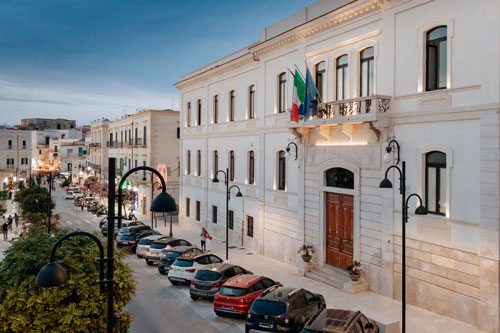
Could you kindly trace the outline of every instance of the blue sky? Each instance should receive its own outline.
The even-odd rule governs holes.
[[[80,126],[102,116],[113,120],[126,113],[133,113],[136,109],[151,108],[178,108],[179,94],[172,84],[178,81],[181,76],[258,40],[261,29],[278,21],[315,2],[315,0],[254,0],[250,1],[230,0],[108,0],[1,0],[0,8],[0,124],[17,124],[22,117],[61,117],[75,119]]]

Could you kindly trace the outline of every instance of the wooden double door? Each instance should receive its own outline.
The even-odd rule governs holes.
[[[354,197],[350,195],[326,192],[326,263],[340,268],[345,269],[353,262],[353,215]]]

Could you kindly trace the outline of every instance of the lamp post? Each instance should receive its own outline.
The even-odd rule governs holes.
[[[298,147],[296,143],[292,141],[290,142],[289,142],[285,150],[286,150],[287,155],[290,156],[291,154],[291,146],[293,145],[295,148],[295,160],[297,160],[298,154]]]
[[[228,260],[228,251],[229,247],[228,243],[229,223],[229,208],[228,208],[230,197],[230,192],[232,188],[237,188],[238,192],[236,193],[236,197],[241,197],[243,196],[239,187],[235,184],[229,187],[229,170],[227,167],[226,171],[222,170],[219,170],[216,172],[212,181],[214,183],[218,183],[219,181],[217,177],[218,173],[220,173],[224,174],[224,181],[226,188],[226,260]]]
[[[386,170],[384,179],[380,183],[379,188],[392,188],[393,186],[391,181],[387,178],[389,170],[396,169],[399,173],[399,178],[400,182],[399,189],[401,195],[402,209],[402,332],[405,333],[406,323],[406,224],[408,221],[408,203],[410,198],[414,196],[419,199],[419,204],[415,211],[415,215],[426,215],[427,211],[425,207],[423,207],[421,198],[417,193],[413,193],[406,197],[406,162],[402,160],[402,165],[401,169],[396,165],[399,161],[399,143],[395,140],[391,140],[385,151],[390,152],[390,145],[394,142],[397,146],[397,151],[398,155],[396,164],[392,165]]]
[[[104,277],[104,262],[107,260],[109,269],[110,263],[112,268],[114,259],[108,251],[108,257],[104,257],[104,249],[102,244],[96,236],[90,233],[82,231],[75,231],[67,234],[58,239],[51,249],[49,261],[38,273],[36,277],[36,287],[51,287],[60,286],[66,283],[68,280],[65,270],[55,261],[55,254],[58,247],[68,238],[78,236],[85,236],[93,240],[97,245],[99,249],[99,256],[98,260],[99,264],[99,280],[95,282],[101,285],[101,292],[106,291],[107,299],[112,301],[113,285],[113,280],[109,278],[110,271],[108,270],[108,277],[106,280]],[[106,332],[111,333],[113,332],[112,307],[110,313],[110,307],[108,303],[107,309]]]
[[[154,175],[151,171],[150,173],[151,179],[151,200],[153,200],[154,195],[155,185],[159,185],[159,189],[161,189],[161,182],[155,181],[154,180]],[[151,212],[151,228],[153,229],[154,212]],[[169,236],[172,237],[173,237],[172,226],[172,219],[171,219]],[[143,179],[142,179],[144,182],[147,181],[146,175],[146,171],[144,171]]]

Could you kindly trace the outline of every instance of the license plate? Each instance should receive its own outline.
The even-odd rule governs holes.
[[[234,309],[234,307],[227,307],[223,305],[222,308],[224,310],[228,310],[233,311]]]
[[[128,244],[128,242],[122,242],[122,244]]]
[[[273,324],[265,323],[259,323],[259,327],[266,328],[273,328]]]

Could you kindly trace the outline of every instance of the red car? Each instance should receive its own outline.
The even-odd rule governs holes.
[[[249,274],[240,274],[230,279],[223,284],[219,292],[215,294],[214,301],[214,312],[219,316],[246,316],[254,300],[263,292],[267,289],[275,285],[282,286],[279,282],[276,282],[264,276]]]

